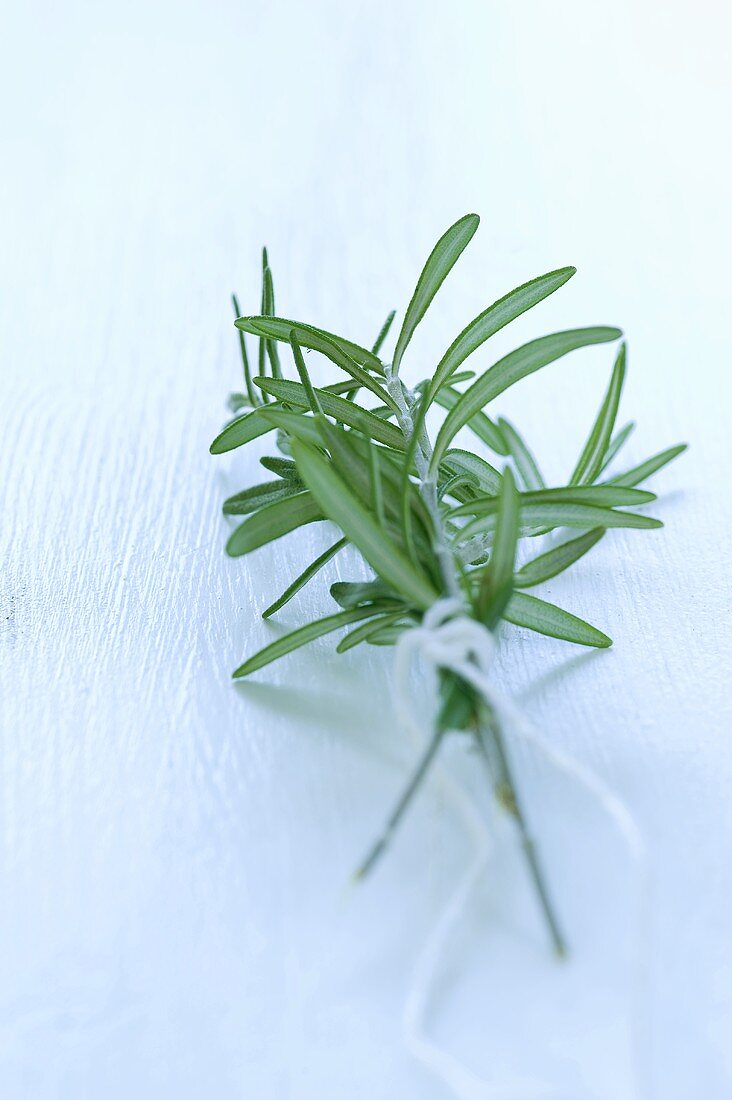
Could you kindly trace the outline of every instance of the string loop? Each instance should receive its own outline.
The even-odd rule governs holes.
[[[533,745],[551,765],[584,788],[617,829],[630,855],[638,885],[638,932],[631,1053],[634,1081],[633,1095],[639,1100],[646,1095],[645,989],[646,910],[648,883],[645,843],[638,825],[626,804],[593,771],[538,738],[517,706],[497,689],[490,675],[497,645],[492,632],[468,614],[462,600],[452,597],[437,600],[424,614],[421,624],[401,633],[395,648],[394,700],[399,721],[418,745],[422,739],[411,700],[410,675],[413,662],[419,657],[432,672],[451,671],[472,686],[496,715],[504,732]],[[483,816],[464,790],[438,765],[436,769],[442,790],[460,816],[473,845],[473,857],[436,922],[416,962],[412,983],[404,1006],[403,1023],[405,1043],[410,1052],[460,1100],[538,1100],[557,1095],[557,1089],[546,1082],[527,1078],[513,1080],[507,1093],[505,1084],[490,1084],[429,1038],[424,1024],[431,992],[447,942],[487,863],[493,845]]]

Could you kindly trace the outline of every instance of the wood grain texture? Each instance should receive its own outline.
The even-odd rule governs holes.
[[[571,576],[546,585],[546,594],[613,636],[614,649],[590,656],[517,630],[505,633],[497,671],[548,740],[595,768],[629,803],[646,833],[654,880],[644,988],[650,1082],[643,1098],[724,1100],[732,1085],[732,1064],[730,591],[728,258],[732,244],[727,204],[729,85],[723,77],[729,16],[680,1],[668,9],[660,35],[651,4],[466,4],[449,16],[436,5],[194,3],[110,9],[36,4],[11,13],[0,76],[4,144],[8,152],[0,243],[0,440],[0,734],[0,1093],[14,1100],[88,1100],[142,1097],[441,1099],[446,1093],[403,1053],[398,1020],[416,953],[469,850],[437,787],[421,801],[389,861],[362,892],[344,888],[399,785],[409,754],[389,708],[389,655],[359,650],[337,660],[327,639],[235,688],[229,671],[274,632],[258,614],[329,538],[318,525],[239,562],[226,560],[220,502],[255,476],[253,456],[207,454],[239,375],[228,293],[256,308],[259,247],[268,244],[280,309],[369,341],[392,306],[404,307],[435,236],[467,209],[482,213],[482,227],[404,357],[410,379],[433,366],[455,333],[494,298],[536,274],[572,262],[580,272],[567,288],[498,335],[471,365],[482,367],[525,339],[574,324],[620,323],[631,341],[624,413],[639,419],[631,460],[686,438],[690,454],[658,478],[660,533],[614,532]],[[529,753],[516,756],[576,956],[562,974],[549,962],[511,844],[505,840],[451,956],[431,1027],[444,1044],[499,1083],[524,1070],[551,1082],[567,1100],[629,1098],[627,953],[635,919],[627,863],[598,811]],[[547,369],[498,402],[531,442],[553,480],[570,469],[611,367],[611,353],[593,348]],[[352,575],[346,556],[281,616],[288,624],[327,606],[325,580]],[[448,765],[483,799],[474,761],[455,744]]]

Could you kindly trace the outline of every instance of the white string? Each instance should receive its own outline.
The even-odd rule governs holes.
[[[491,631],[467,615],[460,599],[439,599],[425,614],[421,624],[401,634],[395,650],[395,703],[399,720],[418,744],[422,737],[412,709],[409,678],[412,661],[419,655],[432,671],[450,670],[474,687],[500,720],[505,735],[515,735],[537,748],[555,767],[584,788],[613,823],[626,844],[635,872],[639,898],[638,935],[634,964],[636,984],[631,1050],[635,1097],[640,1100],[646,1095],[644,976],[648,882],[646,851],[641,831],[626,804],[594,772],[537,737],[518,708],[495,687],[490,675],[496,645]],[[556,1089],[548,1083],[529,1079],[513,1080],[509,1095],[504,1085],[493,1085],[428,1038],[425,1022],[430,996],[451,931],[462,914],[488,859],[492,844],[485,824],[472,799],[441,769],[437,769],[441,785],[461,817],[474,846],[474,855],[429,935],[415,966],[412,983],[404,1006],[403,1021],[405,1044],[415,1058],[431,1073],[446,1084],[458,1100],[529,1100],[556,1095]]]

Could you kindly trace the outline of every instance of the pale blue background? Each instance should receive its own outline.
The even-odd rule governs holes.
[[[482,213],[482,228],[409,352],[408,377],[428,371],[456,331],[489,302],[534,274],[571,262],[581,270],[572,284],[474,357],[478,369],[518,342],[565,325],[621,323],[631,340],[625,412],[640,419],[631,460],[686,437],[692,452],[656,481],[663,532],[617,534],[548,595],[609,631],[617,646],[595,657],[517,632],[506,635],[498,673],[550,740],[596,768],[630,804],[645,832],[655,879],[642,998],[648,1078],[640,1093],[630,1084],[628,946],[634,931],[627,862],[594,808],[531,759],[520,766],[576,958],[562,973],[550,964],[508,845],[467,915],[429,1023],[432,1035],[503,1091],[517,1068],[544,1078],[562,1100],[725,1100],[732,1091],[732,1039],[729,466],[729,18],[721,3],[325,3],[29,4],[5,9],[0,66],[0,123],[6,159],[0,183],[1,448],[0,787],[0,1094],[10,1100],[113,1100],[130,1097],[283,1100],[443,1100],[448,1094],[403,1052],[398,1021],[416,953],[470,849],[437,789],[423,800],[381,873],[360,893],[343,887],[399,784],[410,755],[390,711],[388,655],[359,651],[337,662],[327,641],[272,668],[248,689],[233,689],[228,672],[269,634],[257,614],[327,538],[311,529],[241,563],[224,559],[220,499],[255,476],[253,456],[213,461],[206,452],[239,374],[227,294],[256,309],[258,249],[268,243],[282,309],[368,340],[392,305],[403,308],[435,236],[467,209]],[[501,403],[531,438],[552,479],[566,476],[608,375],[608,353],[585,352],[525,383]],[[287,623],[327,608],[325,581],[288,610]],[[453,765],[468,784],[476,772],[455,747]]]

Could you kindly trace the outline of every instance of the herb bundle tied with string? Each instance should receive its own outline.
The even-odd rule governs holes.
[[[442,283],[476,231],[480,219],[474,213],[460,218],[437,242],[416,284],[390,362],[380,354],[395,315],[390,313],[371,350],[341,336],[275,314],[272,274],[264,251],[261,314],[243,317],[234,297],[246,391],[230,396],[233,418],[210,445],[212,454],[225,453],[272,432],[279,454],[259,459],[274,478],[239,492],[223,503],[226,516],[247,516],[228,538],[227,553],[242,556],[310,523],[329,520],[339,537],[262,613],[266,619],[280,610],[346,545],[353,545],[373,572],[373,580],[334,583],[329,591],[339,609],[278,638],[235,669],[234,678],[244,677],[322,635],[349,628],[336,647],[339,654],[361,644],[397,645],[437,607],[447,607],[446,617],[492,637],[502,621],[583,646],[606,648],[612,641],[596,627],[529,592],[569,568],[599,542],[609,528],[654,529],[662,523],[635,509],[656,499],[639,485],[686,449],[678,444],[619,474],[607,472],[634,428],[632,422],[614,430],[626,367],[626,343],[619,343],[605,396],[567,485],[548,487],[528,446],[511,422],[490,417],[485,408],[514,383],[581,347],[621,341],[619,328],[599,326],[562,331],[527,342],[478,375],[461,368],[468,357],[507,324],[559,289],[576,273],[572,266],[552,271],[516,288],[483,311],[452,341],[431,375],[410,390],[399,371],[411,339]],[[359,868],[359,878],[374,867],[429,770],[447,733],[465,731],[489,768],[498,802],[515,819],[527,865],[554,949],[563,955],[565,943],[513,778],[503,724],[489,694],[448,660],[438,670],[439,706],[422,754],[383,832]],[[303,348],[318,352],[340,371],[333,384],[315,388],[304,363]],[[462,428],[468,428],[497,462],[453,444]],[[524,538],[538,545],[546,535],[550,545],[517,567],[517,547]],[[446,412],[433,442],[427,432],[427,413],[436,406]],[[285,377],[277,344],[289,345],[297,379]],[[245,335],[258,337],[258,373],[253,377]]]

